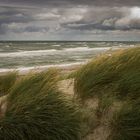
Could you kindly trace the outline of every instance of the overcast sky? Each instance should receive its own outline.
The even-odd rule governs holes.
[[[105,41],[140,41],[140,0],[0,0],[0,40],[82,40]]]

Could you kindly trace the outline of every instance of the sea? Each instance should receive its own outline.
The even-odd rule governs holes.
[[[74,42],[64,41],[66,42],[60,41],[0,41],[0,72],[10,71],[12,70],[27,71],[36,68],[46,68],[58,66],[58,67],[65,66],[78,65],[86,62],[90,59],[93,58],[98,55],[106,52],[110,50],[114,50],[119,49],[133,47],[138,46],[140,43],[138,42],[88,42],[84,41],[80,42],[81,41]]]

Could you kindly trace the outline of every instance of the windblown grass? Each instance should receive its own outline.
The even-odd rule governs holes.
[[[132,103],[128,103],[124,105],[120,111],[116,113],[115,114],[113,118],[113,120],[111,124],[111,128],[112,130],[110,136],[108,140],[139,140],[140,138],[140,100],[137,101]]]
[[[9,72],[9,73],[2,75],[0,75],[0,96],[5,95],[9,92],[10,89],[14,84],[17,78],[17,72]]]
[[[111,98],[113,97],[104,96],[106,95],[102,96],[101,96],[99,100],[97,109],[96,110],[96,114],[98,118],[99,119],[100,119],[104,116],[106,115],[104,114],[108,114],[108,112],[113,105],[113,103],[115,99]]]
[[[82,106],[80,112],[81,110],[81,118],[82,122],[81,123],[82,133],[82,137],[83,139],[81,140],[85,140],[87,136],[93,133],[95,128],[98,126],[99,122],[98,123],[98,118],[97,117],[94,109],[92,108]]]
[[[75,89],[75,94],[83,100],[92,97],[100,96],[106,94],[113,96],[117,96],[117,98],[122,99],[123,99],[127,97],[133,99],[134,97],[134,99],[140,96],[140,89],[139,91],[140,85],[140,47],[136,47],[138,48],[124,49],[126,50],[120,50],[109,55],[107,54],[100,56],[90,62],[77,71],[75,79],[74,87]]]
[[[71,100],[67,98],[58,90],[56,85],[58,80],[56,71],[47,71],[49,72],[44,72],[37,74],[31,74],[24,77],[17,81],[13,88],[11,90],[7,100],[8,104],[6,112],[3,117],[0,118],[0,140],[80,140],[80,116],[77,105],[76,107]]]

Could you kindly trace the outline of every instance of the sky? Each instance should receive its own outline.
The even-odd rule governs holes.
[[[0,40],[57,40],[64,41],[62,40],[79,41],[140,41],[140,0],[0,0]]]

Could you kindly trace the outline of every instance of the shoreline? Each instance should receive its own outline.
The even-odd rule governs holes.
[[[105,52],[100,53],[95,56],[93,56],[93,57],[89,59],[85,59],[85,61],[79,62],[67,63],[53,64],[41,66],[35,66],[27,67],[11,68],[7,69],[9,68],[0,68],[0,75],[2,75],[9,72],[17,71],[19,74],[20,75],[24,75],[31,71],[32,72],[41,72],[47,70],[51,68],[54,68],[59,69],[63,71],[68,71],[75,70],[76,68],[81,66],[85,64],[91,60],[92,60],[92,58],[99,56],[103,54],[106,54],[111,55],[111,53],[117,50],[121,50],[126,48],[119,47],[121,48],[113,48]]]
[[[34,72],[36,73],[44,71],[49,69],[52,68],[60,69],[62,71],[67,72],[75,70],[81,66],[87,63],[89,61],[84,61],[86,62],[78,62],[65,64],[51,65],[42,66],[32,67],[26,67],[22,68],[21,66],[21,68],[13,69],[0,69],[0,75],[3,75],[7,73],[16,71],[20,74],[18,75],[24,75],[28,73],[29,72]]]

